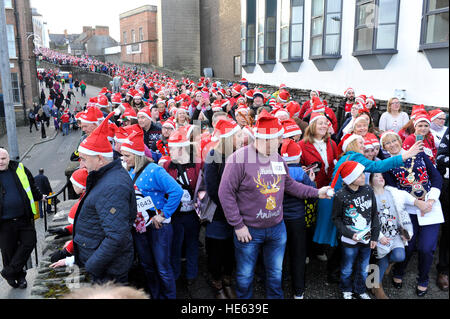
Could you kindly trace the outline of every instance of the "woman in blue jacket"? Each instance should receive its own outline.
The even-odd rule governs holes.
[[[153,163],[144,155],[145,147],[143,140],[143,131],[129,135],[128,141],[121,146],[121,152],[135,186],[138,211],[137,217],[134,225],[133,236],[140,261],[145,271],[149,291],[153,299],[176,299],[176,287],[174,274],[170,263],[173,232],[171,221],[172,214],[177,210],[183,194],[183,190],[173,178],[161,167]]]
[[[360,136],[355,134],[351,135],[349,134],[345,136],[340,144],[344,153],[342,154],[340,159],[336,165],[333,175],[333,179],[340,166],[346,161],[354,161],[362,164],[365,168],[365,172],[372,173],[383,173],[400,166],[408,159],[416,155],[422,150],[423,142],[418,142],[409,150],[400,155],[396,156],[380,161],[371,161],[364,157],[364,139]],[[337,230],[332,221],[332,213],[333,199],[320,199],[318,205],[318,216],[316,229],[313,240],[320,244],[326,244],[332,247],[338,247]],[[328,281],[334,281],[332,277],[339,268],[340,261],[339,260],[340,252],[337,248],[335,252],[328,261]],[[342,188],[342,179],[340,176],[335,187],[335,192]]]

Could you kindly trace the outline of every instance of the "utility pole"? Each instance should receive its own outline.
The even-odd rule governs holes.
[[[0,74],[2,81],[3,103],[4,101],[5,116],[9,149],[8,149],[11,160],[19,160],[19,151],[17,137],[15,112],[13,104],[12,86],[9,55],[7,34],[6,27],[2,27],[0,30]],[[0,0],[0,25],[6,26],[6,18],[4,1]]]

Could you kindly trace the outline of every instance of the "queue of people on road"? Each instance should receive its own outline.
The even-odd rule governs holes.
[[[426,110],[423,105],[414,106],[411,114],[402,111],[400,99],[389,99],[387,112],[380,114],[375,98],[347,89],[339,106],[331,106],[313,89],[309,100],[300,104],[287,86],[282,84],[276,92],[252,86],[244,79],[237,83],[225,84],[203,77],[196,81],[188,78],[174,79],[158,72],[137,72],[133,69],[116,67],[114,76],[120,76],[122,85],[117,93],[106,87],[90,100],[85,110],[74,115],[84,133],[70,160],[81,162],[71,179],[81,197],[71,212],[72,229],[60,231],[73,236],[70,249],[65,248],[52,256],[52,268],[75,264],[86,269],[95,283],[110,281],[127,283],[135,256],[144,270],[147,290],[153,299],[174,299],[179,283],[191,288],[199,275],[199,235],[202,224],[206,224],[205,244],[210,283],[216,298],[252,298],[255,270],[258,265],[262,266],[267,298],[285,298],[282,286],[283,271],[289,270],[295,300],[308,297],[308,279],[304,273],[310,258],[317,257],[327,264],[327,281],[339,284],[343,299],[388,299],[383,287],[385,273],[391,273],[391,284],[398,289],[407,289],[403,283],[406,270],[417,272],[415,292],[419,297],[425,296],[429,288],[429,274],[434,258],[439,258],[437,284],[441,290],[448,290],[448,219],[446,191],[448,187],[448,133],[446,113],[439,109]],[[45,50],[45,58],[61,63],[84,64],[86,60]],[[380,267],[379,278],[369,287],[366,283],[369,263]],[[417,270],[406,268],[415,250],[419,259]],[[186,272],[181,271],[182,259],[186,260]],[[439,244],[439,256],[433,255]]]

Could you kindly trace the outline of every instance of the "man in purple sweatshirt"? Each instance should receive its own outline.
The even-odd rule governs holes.
[[[319,190],[297,182],[289,176],[288,166],[278,152],[284,130],[279,120],[271,115],[265,110],[259,116],[256,126],[255,143],[237,151],[227,159],[219,190],[219,196],[227,221],[235,230],[234,244],[235,242],[237,295],[241,299],[251,299],[253,292],[252,286],[255,266],[259,249],[262,245],[266,277],[266,297],[283,299],[282,280],[282,266],[287,237],[285,225],[283,221],[283,202],[284,192],[299,198],[327,198],[327,192],[330,187],[325,187]]]

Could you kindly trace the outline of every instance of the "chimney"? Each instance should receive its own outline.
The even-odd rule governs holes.
[[[95,34],[98,35],[105,36],[109,36],[109,27],[107,26],[96,26],[95,29]]]

